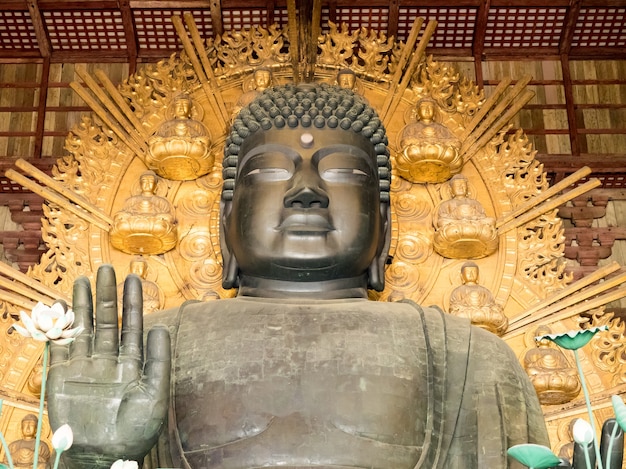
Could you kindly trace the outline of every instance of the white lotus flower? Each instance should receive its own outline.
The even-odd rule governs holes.
[[[591,426],[588,422],[580,418],[575,421],[572,431],[574,441],[579,444],[586,446],[594,441],[594,432]]]
[[[118,459],[111,465],[111,469],[138,469],[138,464],[136,461],[130,460],[126,460]]]
[[[59,453],[68,450],[72,446],[73,442],[73,433],[71,428],[68,424],[64,424],[56,430],[53,434],[51,441],[53,448]]]
[[[55,303],[50,307],[40,302],[33,309],[30,316],[22,310],[20,313],[20,317],[25,327],[16,324],[12,325],[17,332],[26,337],[31,337],[36,340],[44,342],[51,341],[59,345],[66,345],[73,341],[84,329],[83,327],[71,328],[75,319],[75,314],[71,309],[66,311],[64,306],[60,303]]]

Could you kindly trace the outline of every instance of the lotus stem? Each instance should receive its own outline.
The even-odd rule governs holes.
[[[589,452],[589,448],[587,444],[583,449],[584,451],[585,458],[585,462],[587,469],[593,469],[591,466],[590,456]]]
[[[60,460],[61,454],[64,452],[60,450],[56,451],[55,452],[55,460],[54,462],[53,469],[58,469],[58,467]]]
[[[46,386],[47,370],[49,350],[49,342],[45,342],[44,350],[43,354],[42,377],[39,412],[38,419],[35,445],[34,454],[33,469],[37,469],[38,465],[39,450],[40,446],[41,438],[42,425],[43,415],[45,396]]]
[[[607,459],[606,463],[607,469],[611,469],[612,450],[619,426],[617,422],[615,422],[613,427],[611,436],[609,442],[607,453]]]
[[[581,379],[581,383],[587,408],[590,423],[593,430],[593,441],[596,457],[598,469],[604,469],[600,454],[599,445],[597,444],[596,427],[588,391],[577,348],[573,350],[578,373]],[[585,447],[585,453],[587,468],[592,469],[588,454],[588,449]]]

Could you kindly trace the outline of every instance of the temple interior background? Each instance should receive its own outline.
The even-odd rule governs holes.
[[[614,260],[626,267],[626,0],[418,0],[349,2],[333,0],[322,2],[321,33],[328,32],[330,23],[345,24],[351,32],[363,27],[406,41],[415,16],[438,20],[437,29],[426,50],[439,62],[452,63],[489,95],[502,79],[510,76],[514,83],[526,75],[533,76],[528,86],[536,95],[512,121],[513,128],[522,128],[538,152],[535,158],[543,164],[552,185],[586,165],[592,170],[580,183],[596,176],[602,185],[558,209],[565,225],[567,269],[577,280]],[[65,153],[65,137],[90,109],[70,87],[70,82],[82,80],[76,70],[102,70],[115,85],[148,64],[168,57],[181,49],[171,16],[192,12],[202,37],[215,37],[227,31],[255,26],[288,25],[286,1],[260,0],[199,0],[173,1],[110,0],[77,2],[64,0],[3,0],[0,13],[0,260],[24,272],[37,263],[46,249],[42,237],[43,198],[3,175],[21,157],[49,175],[57,159]],[[24,411],[36,409],[37,397],[0,384],[0,396]],[[18,420],[2,415],[0,426],[10,441],[19,437]],[[622,299],[606,306],[618,317],[626,318],[626,302]],[[38,360],[19,365],[29,375]]]

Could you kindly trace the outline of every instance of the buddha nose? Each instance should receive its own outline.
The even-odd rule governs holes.
[[[322,188],[311,185],[300,185],[291,188],[286,194],[284,200],[284,206],[287,208],[328,208],[329,202],[328,196]]]

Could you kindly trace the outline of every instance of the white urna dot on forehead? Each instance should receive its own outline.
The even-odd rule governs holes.
[[[307,132],[308,133],[303,133],[300,138],[300,141],[303,148],[310,148],[313,146],[314,142],[314,138],[312,134]]]

